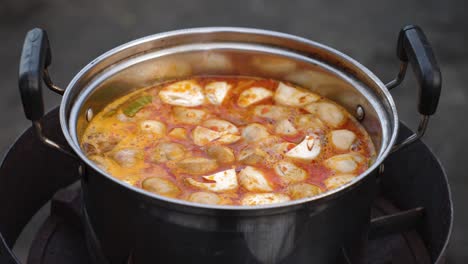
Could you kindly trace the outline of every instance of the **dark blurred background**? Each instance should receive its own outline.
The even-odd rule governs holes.
[[[42,27],[48,31],[52,49],[53,58],[50,70],[53,80],[64,88],[75,74],[90,61],[107,50],[133,39],[147,35],[170,30],[193,27],[214,26],[236,26],[269,29],[302,36],[328,45],[346,53],[366,66],[385,82],[390,80],[396,75],[399,63],[394,52],[398,30],[406,24],[417,24],[422,27],[433,46],[443,74],[443,87],[438,112],[431,120],[428,132],[424,140],[438,156],[445,167],[451,184],[455,206],[455,225],[448,254],[450,263],[468,263],[468,234],[467,229],[468,179],[466,174],[468,154],[465,150],[468,143],[467,123],[468,101],[468,91],[465,87],[468,82],[468,24],[466,2],[393,0],[389,1],[300,0],[278,1],[259,0],[241,1],[185,1],[179,0],[163,1],[125,0],[103,1],[83,0],[79,1],[63,0],[1,0],[0,5],[0,31],[2,39],[0,46],[0,123],[2,127],[0,135],[0,150],[3,154],[29,124],[24,117],[17,86],[18,63],[25,32],[34,27]],[[419,118],[416,109],[416,86],[411,72],[404,84],[392,91],[402,120],[411,127],[415,127]],[[59,104],[60,97],[46,90],[45,94],[47,108],[51,109]]]

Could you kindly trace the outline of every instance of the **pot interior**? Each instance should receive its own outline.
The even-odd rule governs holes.
[[[199,75],[221,75],[250,76],[288,81],[331,99],[340,104],[357,117],[357,108],[361,106],[365,113],[361,123],[370,135],[378,155],[375,164],[368,171],[373,170],[387,154],[396,137],[397,125],[397,116],[393,101],[382,82],[364,67],[345,55],[326,46],[293,36],[274,32],[250,29],[224,28],[203,28],[199,29],[185,30],[151,36],[126,44],[108,52],[95,60],[86,67],[71,81],[63,100],[61,110],[62,129],[70,144],[81,157],[90,163],[80,149],[79,141],[88,123],[86,116],[91,111],[96,114],[112,101],[134,90],[170,80]]]

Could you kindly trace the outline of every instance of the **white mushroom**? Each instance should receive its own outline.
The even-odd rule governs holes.
[[[306,160],[312,160],[316,158],[320,153],[321,149],[321,143],[318,136],[314,134],[313,134],[306,136],[303,141],[287,152],[286,155],[287,157]]]
[[[259,105],[254,107],[254,115],[264,118],[275,120],[285,119],[289,117],[293,111],[292,109],[284,106],[276,105]]]
[[[190,194],[190,196],[188,198],[189,201],[197,203],[208,204],[218,204],[220,203],[220,199],[219,196],[213,193],[207,192],[197,192]]]
[[[278,121],[275,128],[275,132],[278,134],[282,135],[291,136],[297,134],[297,132],[298,132],[294,126],[290,121],[286,119],[281,119],[283,120]]]
[[[308,197],[312,197],[321,194],[322,192],[321,188],[315,185],[310,184],[306,183],[297,183],[299,184],[295,184],[288,187],[288,194],[294,199],[300,199]]]
[[[213,171],[218,168],[218,164],[217,164],[216,160],[199,157],[189,157],[191,158],[186,158],[180,161],[177,161],[175,165],[176,165],[179,170],[184,173],[192,174],[196,175],[205,174]]]
[[[190,107],[198,106],[203,104],[205,99],[202,89],[196,82],[192,81],[180,81],[162,88],[159,93],[159,96],[163,102],[172,105]]]
[[[332,127],[337,127],[341,125],[345,122],[346,118],[345,114],[339,107],[332,103],[326,102],[317,102],[306,105],[304,108],[307,111],[318,116],[320,119]]]
[[[203,127],[199,126],[197,126],[192,132],[192,137],[194,144],[198,145],[199,146],[203,146],[208,144],[220,138],[223,134],[223,133]]]
[[[314,115],[310,114],[301,114],[303,115],[298,115],[295,120],[295,127],[301,130],[313,132],[318,132],[322,131],[326,129],[326,127],[322,121],[319,118]]]
[[[163,137],[166,133],[166,125],[163,123],[159,121],[151,120],[147,120],[140,122],[139,127],[140,125],[140,128],[143,132],[150,133],[159,138]]]
[[[134,165],[136,163],[138,151],[136,149],[132,149],[126,148],[127,149],[122,149],[117,151],[113,154],[113,158],[120,166],[125,167],[130,167]]]
[[[217,140],[217,142],[225,144],[230,144],[235,142],[242,138],[240,137],[242,136],[230,134],[226,134],[222,136]]]
[[[303,106],[310,103],[315,102],[320,99],[319,95],[296,88],[285,84],[280,82],[277,89],[275,93],[274,99],[276,103],[284,105],[293,106]]]
[[[336,149],[343,150],[348,150],[356,138],[356,135],[352,131],[344,129],[340,130],[335,130],[330,133],[331,142],[334,146]]]
[[[245,164],[251,165],[255,165],[259,163],[260,163],[266,159],[268,155],[266,152],[259,148],[245,148],[239,153],[238,158],[239,161]]]
[[[239,96],[237,104],[242,107],[247,107],[251,105],[266,99],[272,97],[273,95],[272,91],[262,87],[251,87],[251,88],[244,90]]]
[[[225,146],[215,145],[213,145],[208,147],[206,151],[208,155],[212,158],[216,159],[219,163],[231,163],[235,161],[235,157],[233,151],[229,148]]]
[[[187,139],[187,132],[185,128],[174,128],[167,134],[171,137],[177,139]]]
[[[204,121],[202,124],[203,126],[216,131],[223,132],[227,134],[238,134],[239,132],[238,128],[233,124],[230,122],[220,119],[211,119]]]
[[[246,166],[239,174],[239,179],[240,183],[243,187],[249,191],[265,192],[273,190],[268,181],[265,177],[262,171],[250,166]]]
[[[356,177],[356,175],[350,174],[339,174],[341,175],[336,175],[325,180],[324,182],[328,190],[336,189],[337,188],[341,186],[346,184],[351,181]]]
[[[179,160],[183,159],[185,157],[185,153],[186,151],[183,145],[177,143],[169,142],[162,142],[157,145],[154,153],[153,160],[157,162],[166,162],[172,160],[176,161]]]
[[[331,169],[332,169],[338,172],[345,173],[349,173],[355,171],[358,167],[359,163],[363,162],[365,158],[361,155],[357,153],[346,153],[348,154],[344,154],[336,155],[325,160],[324,164]]]
[[[172,110],[172,114],[176,122],[186,124],[190,124],[195,125],[200,124],[203,119],[205,118],[206,114],[207,113],[203,110],[186,108],[184,107],[173,107]]]
[[[147,191],[161,195],[169,197],[176,197],[180,194],[180,190],[174,183],[167,179],[154,177],[153,177],[145,179],[142,183],[142,188]]]
[[[274,169],[277,175],[286,182],[299,182],[305,180],[307,177],[307,173],[305,170],[291,162],[283,160],[275,164],[275,165]]]
[[[277,203],[281,203],[285,202],[290,201],[290,198],[286,195],[278,193],[262,193],[260,194],[249,194],[245,195],[241,202],[242,205],[252,206],[259,205],[264,205]]]
[[[223,102],[227,94],[231,88],[231,85],[225,82],[212,82],[205,86],[204,90],[205,92],[206,97],[211,104],[216,105],[221,105]]]
[[[222,192],[234,190],[238,189],[238,184],[235,169],[228,169],[230,170],[221,171],[211,175],[203,176],[203,178],[211,182],[199,182],[191,178],[187,178],[186,181],[191,185],[198,188],[215,192]]]
[[[242,133],[242,137],[248,142],[257,142],[268,137],[270,135],[266,127],[257,123],[252,123],[254,124],[250,124],[243,129]]]

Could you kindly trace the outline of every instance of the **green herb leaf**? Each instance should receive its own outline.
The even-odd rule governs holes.
[[[146,95],[139,97],[132,101],[124,107],[122,111],[126,116],[131,117],[136,116],[134,115],[144,107],[152,102],[152,96],[148,95]]]

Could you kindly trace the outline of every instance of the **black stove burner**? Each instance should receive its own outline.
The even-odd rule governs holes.
[[[423,143],[419,142],[406,149],[398,151],[397,155],[390,156],[385,162],[385,170],[380,179],[380,195],[374,204],[372,225],[369,231],[369,237],[352,252],[346,252],[345,256],[356,254],[363,257],[358,262],[369,264],[385,264],[396,263],[413,264],[445,263],[443,256],[448,242],[452,221],[452,204],[445,174],[437,159]],[[38,209],[49,200],[53,199],[50,215],[38,232],[30,249],[28,264],[55,264],[94,263],[89,253],[95,251],[87,247],[81,214],[81,202],[79,190],[62,189],[79,179],[77,162],[64,155],[46,147],[38,140],[30,128],[19,138],[6,155],[0,168],[0,202],[2,206],[0,213],[0,232],[10,248],[14,243],[22,229]],[[66,144],[60,131],[57,110],[45,116],[42,122],[46,134],[62,143]],[[0,263],[17,264],[9,255],[9,249],[3,246],[0,239]],[[400,132],[401,139],[406,137],[412,132],[402,125]]]

